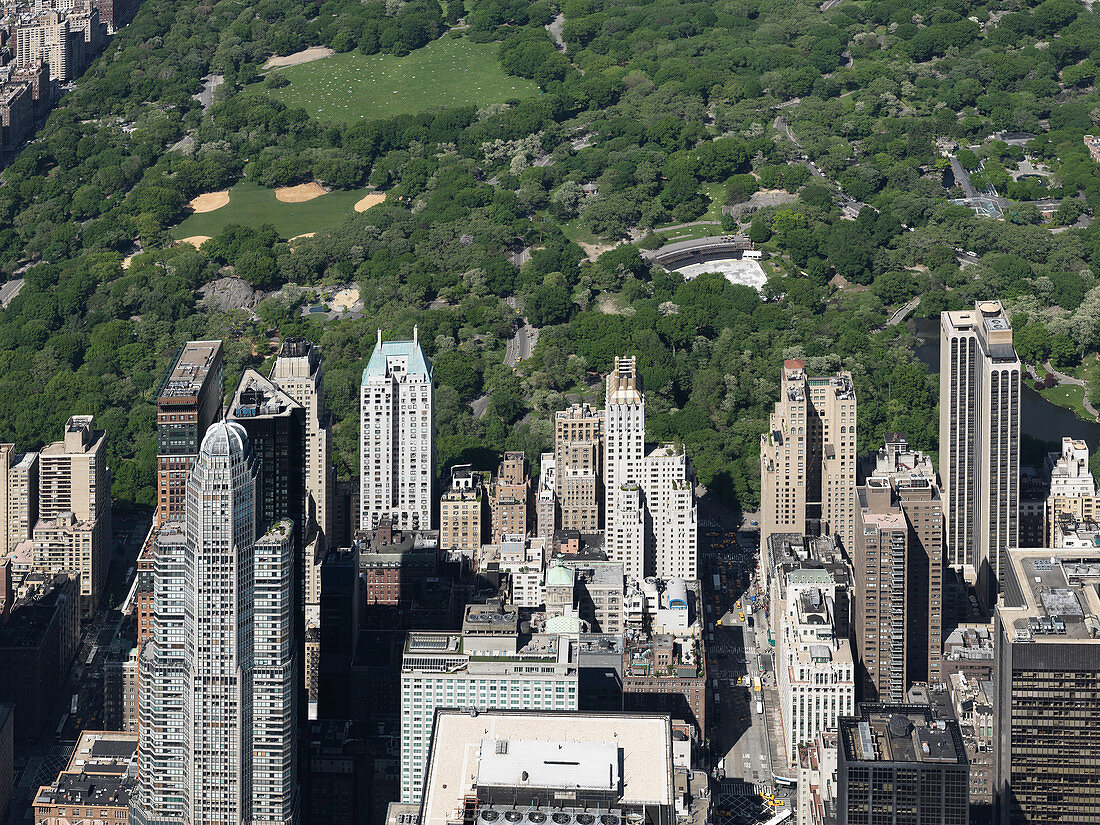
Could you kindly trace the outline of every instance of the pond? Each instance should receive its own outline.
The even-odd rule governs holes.
[[[1021,427],[1022,433],[1044,441],[1059,444],[1064,436],[1083,439],[1094,449],[1100,441],[1100,423],[1083,421],[1066,408],[1053,404],[1040,395],[1025,381],[1022,386],[1021,409]],[[915,333],[917,342],[914,352],[918,359],[927,365],[932,373],[939,374],[939,319],[917,319],[909,322],[909,329]]]

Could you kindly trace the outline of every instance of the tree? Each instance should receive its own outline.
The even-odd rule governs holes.
[[[564,285],[544,283],[536,289],[527,302],[525,309],[526,318],[535,326],[539,327],[567,322],[573,307],[568,289]]]
[[[1060,371],[1072,368],[1080,362],[1080,354],[1074,342],[1067,334],[1054,334],[1050,340],[1050,364]]]

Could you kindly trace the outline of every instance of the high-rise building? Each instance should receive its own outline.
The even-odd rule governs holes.
[[[140,825],[170,821],[191,825],[239,822],[291,824],[298,820],[296,743],[298,670],[293,635],[293,524],[280,520],[257,537],[257,463],[244,429],[237,422],[220,422],[209,428],[187,483],[185,524],[162,525],[155,552],[155,626],[153,639],[141,650],[139,780],[131,817]]]
[[[616,357],[613,370],[605,379],[604,437],[604,465],[605,487],[604,520],[606,535],[605,549],[610,559],[622,562],[628,576],[636,579],[645,578],[647,566],[645,556],[644,535],[639,543],[636,527],[637,517],[632,507],[620,507],[620,497],[625,491],[636,490],[643,482],[645,454],[645,399],[642,382],[634,357]]]
[[[487,492],[483,483],[485,474],[473,470],[470,464],[452,466],[450,484],[441,497],[440,506],[440,548],[444,550],[456,550],[474,553],[479,550],[484,540],[487,517]]]
[[[920,681],[939,685],[943,626],[943,523],[942,500],[932,459],[921,452],[909,449],[906,436],[889,432],[885,438],[885,446],[877,452],[867,468],[867,504],[878,503],[901,511],[907,525],[906,556],[901,588],[904,592],[904,615],[905,685]],[[898,583],[877,577],[884,564],[893,571],[892,560],[864,557],[856,566],[855,578],[861,590],[872,589],[869,584],[878,578],[879,590],[896,587]],[[880,614],[878,624],[862,619],[863,634],[857,638],[861,651],[879,646],[882,631]],[[858,597],[854,606],[857,614],[869,605]],[[891,655],[889,669],[896,668],[897,658]],[[855,545],[860,547],[860,536]]]
[[[298,551],[303,547],[307,528],[307,510],[306,474],[308,464],[304,461],[306,438],[306,409],[278,386],[252,369],[245,369],[227,411],[227,420],[237,422],[246,432],[252,452],[258,462],[257,522],[264,525],[288,518],[294,525],[295,546]]]
[[[644,493],[646,548],[644,553],[648,563],[643,572],[645,576],[655,574],[658,578],[694,580],[698,578],[698,515],[694,492],[694,476],[682,445],[662,444],[652,450],[643,461],[641,481]]]
[[[855,709],[855,666],[850,642],[846,635],[847,615],[837,617],[837,609],[847,612],[848,600],[844,592],[839,602],[836,596],[839,583],[827,567],[799,567],[777,570],[779,592],[782,600],[775,608],[781,613],[777,641],[776,671],[788,764],[793,766],[799,763],[799,746],[814,742],[822,731],[836,730],[838,717],[852,714]]]
[[[39,455],[38,520],[32,532],[33,550],[32,569],[45,573],[61,570],[80,577],[82,612],[87,619],[97,610],[110,561],[111,511],[110,476],[106,463],[106,433],[95,429],[93,416],[73,416],[66,422],[63,440],[47,445]]]
[[[857,488],[857,538],[853,555],[855,593],[854,629],[860,665],[861,685],[860,696],[867,701],[904,701],[906,688],[906,579],[909,527],[904,513],[893,499],[890,483],[887,479],[873,477],[866,480],[866,486]]]
[[[1100,821],[1100,763],[1097,759],[1096,719],[1100,718],[1100,549],[1092,548],[1057,551],[1046,549],[1009,549],[1002,598],[994,613],[994,822],[1004,825],[1059,825]]]
[[[1046,502],[1046,547],[1060,548],[1059,540],[1062,532],[1059,528],[1063,522],[1080,522],[1095,521],[1100,511],[1100,501],[1095,480],[1089,468],[1089,450],[1087,444],[1082,440],[1063,437],[1061,453],[1049,453],[1046,462],[1046,468],[1050,481],[1049,492]]]
[[[856,397],[851,374],[845,371],[829,377],[809,377],[802,360],[787,360],[783,363],[780,397],[770,418],[769,431],[761,436],[761,482],[762,536],[779,533],[816,534],[823,531],[834,535],[849,553],[855,542],[855,503],[857,431]]]
[[[498,469],[492,504],[492,541],[499,541],[503,535],[525,535],[529,532],[531,503],[531,480],[526,458],[522,451],[505,452]]]
[[[603,476],[602,470],[604,419],[603,411],[593,409],[586,402],[555,413],[555,481],[561,529],[589,533],[597,532],[600,528],[600,511]]]
[[[940,472],[943,491],[947,556],[949,564],[960,569],[977,585],[978,597],[989,605],[1003,577],[1007,549],[1018,546],[1020,406],[1020,362],[1012,345],[1012,328],[999,301],[980,301],[973,310],[941,313],[940,387]]]
[[[190,341],[181,347],[158,393],[157,431],[158,435],[158,500],[157,523],[184,520],[186,481],[208,427],[219,417],[222,405],[223,361],[221,341]]]
[[[330,419],[325,403],[323,374],[320,348],[306,339],[287,339],[283,343],[269,378],[284,392],[305,408],[305,480],[308,502],[306,515],[329,541],[333,538],[335,480],[332,473]]]
[[[574,652],[568,638],[551,635],[520,636],[517,609],[496,604],[467,606],[462,633],[409,633],[401,668],[401,801],[420,802],[436,710],[440,708],[517,709],[540,711],[577,710],[578,672]]]
[[[858,714],[840,719],[837,760],[838,791],[836,819],[839,825],[969,825],[969,767],[962,737],[956,719],[937,719],[930,705],[892,703],[860,703]]]
[[[511,821],[506,817],[522,810],[532,822],[588,822],[644,822],[653,825],[672,825],[678,820],[673,764],[673,731],[668,715],[492,709],[475,715],[456,709],[440,710],[430,737],[431,753],[419,818],[422,825],[445,825],[457,822]]]
[[[4,553],[12,551],[20,542],[31,540],[38,516],[39,483],[38,479],[39,453],[31,452],[20,454],[12,452],[13,445],[0,445],[0,484],[5,485],[2,496],[4,512],[3,522],[0,526],[3,538],[0,548]]]
[[[431,365],[418,341],[418,330],[414,327],[413,340],[384,342],[379,329],[377,343],[362,377],[361,394],[360,529],[374,530],[382,517],[390,517],[398,529],[433,529],[433,485],[435,465],[434,402]]]

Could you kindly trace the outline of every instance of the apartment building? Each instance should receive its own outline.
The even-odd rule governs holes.
[[[485,537],[488,518],[488,494],[485,483],[486,473],[473,470],[470,464],[452,466],[450,483],[441,497],[440,504],[440,547],[445,550],[455,550],[468,554],[476,553],[481,547]]]
[[[905,615],[906,683],[923,682],[938,684],[941,680],[940,664],[943,636],[943,601],[944,541],[942,496],[936,481],[935,467],[930,457],[909,448],[907,438],[900,433],[886,433],[884,447],[877,452],[867,471],[869,478],[885,479],[889,483],[892,503],[902,511],[909,528],[905,574]],[[857,579],[869,571],[857,570]]]
[[[157,459],[158,493],[157,523],[178,522],[184,519],[186,481],[208,428],[221,414],[223,383],[223,354],[221,341],[189,341],[180,348],[158,392],[158,414],[157,423],[158,455]]]
[[[1089,448],[1084,440],[1063,437],[1061,452],[1048,454],[1045,468],[1050,479],[1049,493],[1046,502],[1046,547],[1061,548],[1059,541],[1063,531],[1059,527],[1066,522],[1082,522],[1095,521],[1100,512],[1100,499],[1098,499],[1096,482],[1089,468]]]
[[[698,579],[698,515],[694,492],[694,475],[682,445],[660,444],[644,458],[642,473],[646,520],[646,544],[650,546],[645,555],[652,560],[653,567],[645,569],[648,576],[650,568],[659,579]]]
[[[559,528],[565,530],[575,530],[582,533],[594,533],[600,529],[601,506],[603,493],[603,453],[604,411],[592,409],[586,402],[555,413],[555,473],[556,495],[560,517]]]
[[[857,403],[851,373],[843,372],[827,377],[809,377],[802,360],[785,360],[781,375],[780,399],[771,415],[768,432],[761,436],[761,485],[762,535],[781,533],[815,534],[825,532],[835,535],[844,548],[851,549],[855,542],[854,502],[857,468]]]
[[[434,399],[432,367],[418,341],[418,330],[414,327],[413,340],[383,342],[380,329],[375,349],[362,376],[361,392],[360,499],[360,528],[373,531],[383,517],[390,517],[398,529],[433,529],[433,495],[435,464]]]
[[[535,508],[536,512],[536,534],[540,537],[548,539],[552,538],[557,521],[556,478],[556,465],[553,452],[540,454],[540,473],[537,487]]]
[[[492,541],[499,541],[503,535],[527,535],[531,526],[530,520],[531,500],[531,478],[525,455],[522,451],[505,452],[499,467],[494,486],[491,504],[492,514]]]
[[[775,608],[780,614],[780,627],[776,645],[776,669],[787,761],[793,768],[799,764],[801,746],[814,742],[822,731],[836,731],[838,717],[852,714],[855,710],[855,664],[849,639],[844,634],[848,617],[837,617],[837,587],[844,587],[827,567],[799,567],[777,570],[781,600]],[[847,611],[847,598],[842,598],[839,603],[841,610]]]
[[[606,377],[604,421],[605,425],[604,454],[605,483],[604,518],[608,558],[622,563],[629,577],[645,578],[647,567],[645,553],[644,535],[639,535],[636,529],[637,519],[633,495],[628,506],[620,507],[619,497],[627,491],[636,490],[643,480],[645,453],[645,401],[642,380],[634,357],[615,357],[613,371]]]
[[[941,316],[940,393],[940,469],[945,515],[946,552],[949,564],[962,570],[977,586],[979,598],[988,606],[992,604],[1003,577],[1007,549],[1018,546],[1020,406],[1020,363],[1012,344],[1012,328],[1000,302],[980,301],[973,310],[942,312]]]
[[[330,418],[325,403],[323,370],[321,364],[322,348],[305,339],[292,338],[284,340],[268,378],[282,391],[305,409],[305,482],[307,498],[306,515],[307,521],[315,525],[327,541],[334,538],[335,479],[332,471]]]
[[[137,759],[138,735],[133,732],[107,731],[82,731],[68,762],[53,783],[39,788],[32,803],[35,825],[83,825],[90,822],[126,825],[129,821],[129,805]]]

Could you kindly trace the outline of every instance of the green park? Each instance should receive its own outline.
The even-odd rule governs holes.
[[[536,96],[540,92],[535,81],[504,74],[497,56],[498,45],[494,43],[477,43],[465,38],[445,37],[402,57],[389,54],[366,55],[356,51],[337,54],[322,60],[274,70],[288,79],[289,85],[273,89],[257,85],[256,90],[276,98],[289,106],[301,107],[320,120],[343,123],[350,123],[416,113],[433,109],[469,105],[482,106]]]

